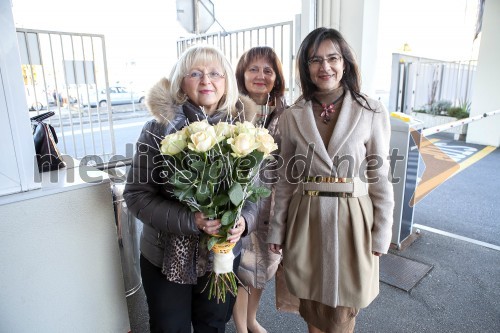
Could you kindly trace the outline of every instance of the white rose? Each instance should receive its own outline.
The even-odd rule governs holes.
[[[235,130],[235,125],[225,122],[220,122],[213,126],[213,127],[215,131],[218,143],[219,142],[223,140],[232,136]]]
[[[177,154],[183,150],[184,150],[187,145],[185,132],[186,131],[182,130],[175,133],[166,136],[161,142],[160,150],[162,154],[167,155],[173,155]]]
[[[231,147],[233,152],[232,155],[238,157],[243,157],[249,154],[253,151],[259,147],[259,143],[255,143],[255,135],[248,133],[239,133],[235,138],[231,138],[227,140]]]
[[[264,157],[267,157],[272,152],[279,148],[278,147],[274,140],[274,139],[268,132],[266,128],[266,131],[260,130],[257,133],[255,139],[256,141],[259,145],[257,149],[259,151],[264,153]]]
[[[242,123],[240,122],[236,122],[235,127],[235,132],[238,134],[245,133],[249,133],[254,134],[256,129],[254,125],[250,122],[246,121]]]
[[[191,141],[192,142],[188,143],[188,148],[196,152],[205,152],[211,149],[217,142],[214,128],[210,126],[203,131],[199,131],[189,136]]]
[[[209,124],[207,120],[203,120],[201,121],[193,122],[187,126],[187,131],[189,135],[204,131],[208,128],[209,128],[213,127]]]

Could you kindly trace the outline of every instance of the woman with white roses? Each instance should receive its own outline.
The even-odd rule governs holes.
[[[245,333],[249,331],[256,333],[263,333],[267,331],[258,323],[256,316],[262,293],[266,283],[274,276],[280,261],[280,255],[269,251],[266,241],[271,211],[273,196],[259,200],[258,205],[257,225],[256,230],[243,240],[243,249],[240,266],[238,270],[238,276],[243,284],[250,289],[250,294],[240,287],[233,313],[233,318],[238,333]],[[278,144],[280,140],[277,128],[279,118],[286,106],[284,95],[285,83],[281,62],[272,48],[265,46],[258,46],[250,49],[241,56],[236,68],[236,77],[240,93],[246,95],[258,104],[259,108],[256,123],[260,125],[270,133]],[[268,170],[261,175],[261,181],[270,188],[272,172]],[[278,150],[272,153],[277,154]]]
[[[192,327],[196,333],[223,332],[231,314],[235,298],[229,293],[226,298],[230,301],[220,302],[207,296],[208,290],[204,290],[212,265],[212,259],[205,244],[200,243],[202,233],[216,235],[221,227],[221,220],[209,220],[200,212],[193,213],[187,206],[176,199],[172,193],[172,185],[168,183],[169,176],[165,171],[163,154],[173,155],[185,145],[186,125],[205,119],[208,125],[226,121],[234,122],[255,119],[256,105],[249,99],[239,95],[235,78],[230,64],[220,50],[211,46],[192,46],[183,53],[167,78],[162,79],[150,91],[147,98],[147,105],[154,118],[146,123],[139,137],[131,169],[128,174],[124,195],[128,208],[144,224],[141,239],[141,275],[149,309],[150,332],[179,332],[190,333]],[[233,249],[235,257],[233,269],[237,269],[241,247],[240,238],[254,230],[256,209],[255,204],[245,204],[239,219],[227,240],[237,244]],[[190,148],[201,151],[214,144],[212,135],[202,128],[190,128],[197,133]],[[166,135],[173,144],[159,144]],[[160,151],[161,145],[166,151]]]

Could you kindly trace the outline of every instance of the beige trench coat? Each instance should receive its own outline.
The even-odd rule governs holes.
[[[280,131],[282,136],[281,155],[285,166],[279,169],[280,179],[276,186],[274,214],[268,236],[268,243],[282,244],[286,280],[291,293],[300,298],[314,300],[332,307],[341,306],[360,308],[366,307],[379,293],[378,259],[371,251],[387,253],[390,244],[393,218],[393,195],[392,184],[388,181],[390,126],[388,113],[380,102],[369,99],[369,103],[375,111],[367,110],[354,101],[350,93],[346,93],[337,123],[327,148],[322,142],[313,114],[311,103],[302,100],[283,113],[280,120]],[[363,176],[373,181],[368,185],[368,195],[354,198],[341,198],[320,196],[312,197],[303,194],[297,181],[305,176],[331,176],[342,177]],[[380,156],[377,167],[367,167],[366,156]],[[350,156],[350,163],[344,161],[339,164],[339,158]],[[307,163],[296,163],[302,159]],[[354,174],[348,174],[351,167]],[[294,177],[287,173],[287,168]]]

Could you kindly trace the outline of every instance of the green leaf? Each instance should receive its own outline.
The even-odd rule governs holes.
[[[196,194],[196,198],[199,202],[203,202],[207,200],[211,195],[208,185],[205,183],[199,183],[197,189]]]
[[[271,190],[266,187],[255,187],[253,190],[255,194],[262,198],[264,198],[270,196],[271,192]]]
[[[199,209],[205,216],[215,216],[215,210],[213,208],[206,206],[200,206]]]
[[[220,195],[216,195],[213,200],[213,205],[216,206],[222,206],[226,205],[229,201],[230,200],[228,195],[224,194],[218,194]]]
[[[216,213],[214,208],[210,208],[209,210],[208,208],[204,214],[207,216],[212,217],[216,216]]]
[[[231,187],[228,192],[229,197],[231,202],[236,206],[239,206],[242,201],[243,201],[244,197],[243,189],[241,185],[237,182],[235,182]]]
[[[254,193],[255,194],[250,195],[247,199],[252,202],[255,203],[258,201],[259,197],[259,196]]]
[[[195,193],[195,191],[194,187],[191,187],[187,189],[179,189],[174,190],[174,195],[181,201],[194,197]]]
[[[249,157],[250,155],[253,159],[254,163],[257,163],[254,165],[259,165],[262,161],[264,158],[264,153],[257,150],[254,150],[253,152],[248,155]]]
[[[249,170],[254,167],[256,166],[257,162],[254,157],[250,154],[246,156],[239,159],[237,164],[236,167],[239,170]]]
[[[209,239],[207,244],[208,250],[211,250],[213,246],[217,243],[218,239],[215,237],[210,237],[210,239]]]
[[[223,215],[221,219],[221,224],[225,226],[230,225],[234,222],[237,216],[236,212],[232,211],[226,211]]]
[[[185,190],[191,187],[192,185],[191,183],[185,182],[183,179],[182,181],[178,179],[173,179],[171,182],[173,186],[177,189]]]
[[[239,168],[235,168],[233,174],[233,178],[235,182],[242,183],[247,183],[250,181],[252,173],[251,174],[251,170],[247,170]]]
[[[199,173],[203,172],[203,171],[205,167],[205,163],[202,161],[193,161],[189,163],[188,163],[190,168],[191,168]]]
[[[196,179],[196,174],[188,170],[183,170],[175,173],[173,177],[171,179],[172,184],[177,187],[180,188],[186,188],[192,185]]]
[[[212,164],[211,164],[208,171],[209,181],[214,182],[212,183],[217,183],[221,175],[221,172],[223,165],[221,160],[217,160]]]

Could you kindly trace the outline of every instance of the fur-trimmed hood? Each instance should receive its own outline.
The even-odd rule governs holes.
[[[150,112],[159,123],[166,123],[172,121],[178,114],[183,112],[182,105],[176,104],[176,103],[171,95],[169,90],[170,86],[170,81],[166,78],[162,78],[159,82],[154,85],[149,91],[146,98],[147,105]],[[255,102],[248,97],[240,94],[239,101],[232,109],[232,117],[234,118],[238,117],[249,121],[254,122],[256,118],[256,114],[258,113],[258,107]]]

